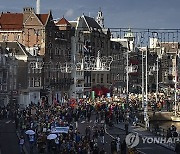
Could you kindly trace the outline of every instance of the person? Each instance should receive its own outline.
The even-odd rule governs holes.
[[[101,144],[102,142],[104,146],[105,139],[104,135],[105,137],[105,131],[103,126],[102,126],[99,133],[101,138]]]
[[[127,146],[126,147],[126,142],[125,139],[121,145],[121,154],[126,154]]]
[[[100,154],[105,154],[105,152],[104,148],[102,148],[99,153]]]
[[[166,137],[167,135],[167,139],[168,138],[172,137],[172,133],[170,128],[168,128],[167,133]]]
[[[91,129],[90,126],[87,126],[85,130],[86,137],[90,140],[91,133]]]
[[[176,154],[180,154],[180,142],[177,142],[175,148],[175,150]]]
[[[116,148],[116,142],[114,138],[111,142],[111,153],[113,154],[117,152],[117,148],[116,150],[117,146]]]
[[[117,152],[118,154],[120,152],[121,144],[121,140],[119,136],[120,135],[117,135],[116,140]]]
[[[128,121],[126,121],[125,124],[125,130],[127,136],[128,134]]]
[[[33,135],[29,135],[29,139],[30,149],[30,153],[32,153],[34,148],[35,136]]]
[[[23,148],[25,141],[23,136],[21,136],[19,141],[20,151],[21,154],[23,153]]]
[[[55,139],[56,149],[58,153],[60,149],[59,137],[56,137]]]
[[[176,131],[177,130],[176,126],[172,125],[171,126],[171,131]]]

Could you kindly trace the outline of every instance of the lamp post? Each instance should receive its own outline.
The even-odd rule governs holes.
[[[142,110],[144,107],[144,54],[143,53],[144,51],[142,49]]]
[[[129,61],[128,51],[127,49],[126,62],[126,69],[127,67],[126,74],[126,99],[128,105],[129,95],[129,63],[128,59]]]
[[[156,59],[157,64],[155,65],[157,66],[156,69],[157,73],[156,76],[157,74],[156,79],[156,105],[158,101],[158,95],[159,83],[158,84],[159,80],[158,78],[159,76],[159,59],[157,55],[157,61]]]
[[[175,112],[175,116],[177,116],[177,53],[175,56],[175,97],[174,95],[175,99],[175,107],[174,105]]]
[[[148,45],[146,48],[146,90],[145,88],[146,92],[145,98],[147,99],[145,99],[144,108],[144,116],[145,126],[147,130],[149,127],[149,119],[147,114],[148,108]]]

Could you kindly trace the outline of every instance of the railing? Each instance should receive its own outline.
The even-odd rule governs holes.
[[[151,135],[155,135],[157,137],[161,137],[168,138],[167,135],[168,132],[166,131],[168,130],[162,127],[158,127],[160,126],[156,127],[155,125],[150,124],[150,126],[148,130],[153,134]],[[174,151],[175,149],[175,145],[176,147],[175,143],[169,143],[167,144],[163,143],[159,143],[163,145],[161,146],[163,146]],[[141,127],[145,127],[144,122],[144,121],[139,120],[138,126],[139,124]],[[180,135],[179,133],[178,136]]]

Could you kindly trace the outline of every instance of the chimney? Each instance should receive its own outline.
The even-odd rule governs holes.
[[[40,14],[40,0],[36,0],[36,14]]]

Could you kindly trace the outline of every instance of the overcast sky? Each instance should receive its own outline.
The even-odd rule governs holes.
[[[82,15],[83,13],[88,16],[95,17],[100,7],[104,14],[105,20],[105,26],[111,28],[120,28],[124,27],[135,28],[180,28],[180,0],[41,0],[41,13],[46,13],[50,10],[52,10],[53,16],[55,18],[60,18],[64,15],[68,20],[73,20]],[[0,0],[0,10],[4,12],[8,11],[13,12],[22,12],[22,8],[27,6],[36,7],[36,0]]]

